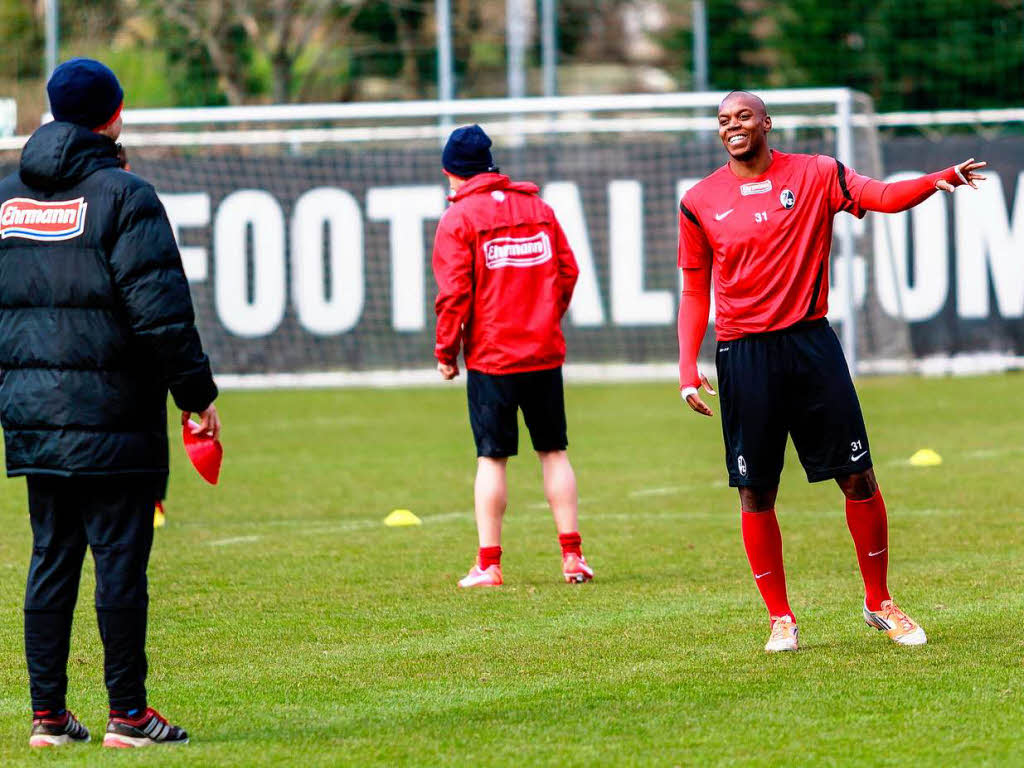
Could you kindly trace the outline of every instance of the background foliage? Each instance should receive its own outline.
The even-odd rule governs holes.
[[[436,93],[435,5],[433,0],[231,0],[66,0],[62,3],[60,56],[94,55],[115,65],[135,106],[186,106],[299,101],[428,98]],[[879,110],[962,108],[1016,105],[1020,101],[1018,82],[1024,63],[1024,4],[1016,0],[931,0],[920,4],[897,0],[706,0],[709,21],[711,86],[715,88],[849,85],[873,95]],[[684,89],[692,87],[692,0],[562,0],[558,3],[560,88],[563,93]],[[452,0],[458,97],[493,96],[505,93],[505,3],[501,0]],[[13,96],[32,122],[44,107],[43,4],[34,0],[0,0],[0,96]],[[531,93],[540,91],[538,7],[531,7]]]

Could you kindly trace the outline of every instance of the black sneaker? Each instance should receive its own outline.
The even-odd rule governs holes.
[[[62,715],[56,716],[46,713],[39,713],[33,719],[29,745],[32,747],[40,747],[63,746],[69,744],[90,742],[90,733],[71,712],[66,710]]]
[[[172,725],[154,709],[148,708],[144,713],[136,718],[120,717],[111,716],[108,722],[103,747],[122,748],[142,747],[157,744],[187,744],[189,740],[187,732],[179,727]]]

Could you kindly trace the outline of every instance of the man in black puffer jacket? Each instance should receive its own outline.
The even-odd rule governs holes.
[[[27,476],[33,546],[25,602],[25,642],[34,717],[30,744],[46,747],[88,740],[88,732],[65,707],[71,623],[86,546],[92,547],[96,574],[96,610],[105,652],[105,677],[111,709],[104,745],[123,746],[187,742],[187,735],[147,706],[145,639],[148,600],[146,570],[152,541],[154,502],[165,494],[168,471],[166,397],[169,389],[185,420],[190,412],[201,414],[203,434],[216,438],[221,427],[213,402],[218,393],[196,329],[190,293],[169,221],[152,185],[119,167],[118,149],[123,92],[112,71],[92,59],[73,59],[57,68],[47,86],[55,121],[38,128],[23,148],[20,171],[0,181],[0,413],[5,439],[8,476]]]

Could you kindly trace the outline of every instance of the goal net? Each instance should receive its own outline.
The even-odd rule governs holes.
[[[680,294],[676,255],[678,201],[684,191],[727,159],[717,136],[716,108],[724,93],[681,94],[225,108],[126,111],[124,141],[132,170],[152,181],[162,197],[180,244],[204,340],[218,373],[248,375],[253,381],[297,384],[339,381],[363,373],[422,370],[432,367],[435,283],[429,267],[433,232],[446,204],[439,152],[445,137],[457,125],[478,122],[493,136],[495,162],[513,178],[534,181],[561,220],[581,267],[581,279],[564,325],[571,363],[626,363],[635,372],[650,364],[667,373],[677,356],[675,321]],[[876,299],[871,221],[838,215],[832,262],[831,317],[851,359],[869,365],[909,355],[908,326]],[[843,89],[760,91],[774,119],[773,146],[785,151],[830,154],[870,177],[884,175],[867,97]],[[17,162],[16,141],[0,157],[5,172]],[[711,358],[712,326],[701,355]]]

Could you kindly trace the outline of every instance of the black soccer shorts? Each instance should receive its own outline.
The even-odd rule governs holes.
[[[488,374],[470,370],[467,374],[467,391],[470,419],[478,456],[496,458],[515,456],[518,451],[518,410],[522,409],[524,420],[529,431],[534,450],[542,452],[564,450],[568,445],[562,374],[562,368],[508,374]]]
[[[778,484],[783,466],[787,435],[791,435],[809,482],[816,482],[864,471],[872,467],[866,431],[860,405],[839,340],[825,318],[778,331],[747,336],[739,339],[718,342],[716,356],[723,431],[730,486],[771,487]]]

